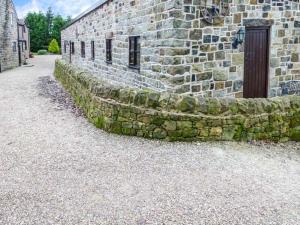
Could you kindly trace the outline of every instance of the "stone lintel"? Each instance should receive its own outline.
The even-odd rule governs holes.
[[[114,33],[113,32],[109,32],[105,34],[105,38],[108,39],[112,39],[114,35]]]
[[[274,20],[260,19],[244,19],[243,21],[243,25],[246,27],[252,27],[267,26],[272,26],[274,24]]]

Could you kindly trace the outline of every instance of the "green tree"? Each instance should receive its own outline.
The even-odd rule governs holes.
[[[44,48],[45,50],[45,45],[49,44],[46,42],[47,36],[47,21],[45,15],[41,12],[37,13],[29,13],[26,18],[25,21],[28,26],[30,30],[30,37],[31,51],[36,52],[39,50]]]
[[[47,11],[45,17],[46,15],[47,27],[47,32],[46,43],[48,44],[51,40],[52,39],[51,36],[52,36],[51,33],[52,35],[53,23],[54,15],[50,6]]]
[[[72,19],[69,15],[66,20],[66,24],[70,23],[72,20]]]
[[[61,46],[60,43],[61,45],[60,39],[61,41],[61,29],[66,25],[67,21],[68,20],[65,20],[62,16],[58,15],[53,18],[53,25],[51,35],[51,39],[55,39],[59,41],[59,46]]]
[[[48,49],[49,52],[51,53],[58,54],[60,53],[60,49],[58,43],[56,39],[53,39],[50,43]]]
[[[69,17],[66,19],[59,15],[54,16],[54,15],[51,8],[49,8],[46,14],[41,13],[43,12],[35,13],[29,13],[25,19],[26,23],[30,29],[31,45],[31,51],[36,52],[39,50],[43,49],[47,50],[49,42],[54,39],[58,40],[58,45],[60,48],[61,44],[61,30],[65,25],[71,21],[71,18]]]

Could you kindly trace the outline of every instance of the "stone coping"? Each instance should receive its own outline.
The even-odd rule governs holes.
[[[72,66],[61,60],[57,60],[55,72],[56,76],[63,84],[66,89],[71,93],[74,98],[76,103],[84,110],[88,118],[97,126],[106,130],[116,133],[171,140],[242,140],[265,139],[277,141],[292,140],[300,140],[300,96],[289,96],[266,99],[199,98],[199,97],[186,96],[165,92],[157,92],[149,90],[143,90],[113,85],[73,66]],[[97,115],[93,114],[97,110]],[[107,126],[105,121],[109,121]]]

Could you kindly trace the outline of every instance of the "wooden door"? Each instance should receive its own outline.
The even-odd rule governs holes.
[[[269,27],[254,27],[252,28],[246,28],[245,45],[245,59],[244,82],[244,98],[266,98],[268,94],[268,79],[269,57]]]
[[[23,65],[22,64],[22,59],[21,50],[21,46],[22,42],[18,41],[18,54],[19,66]]]

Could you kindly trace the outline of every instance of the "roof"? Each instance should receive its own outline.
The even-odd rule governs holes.
[[[82,13],[77,16],[73,19],[72,19],[70,23],[69,23],[61,29],[63,30],[67,28],[82,18],[86,16],[97,9],[101,7],[101,6],[111,0],[99,0],[98,2]]]

